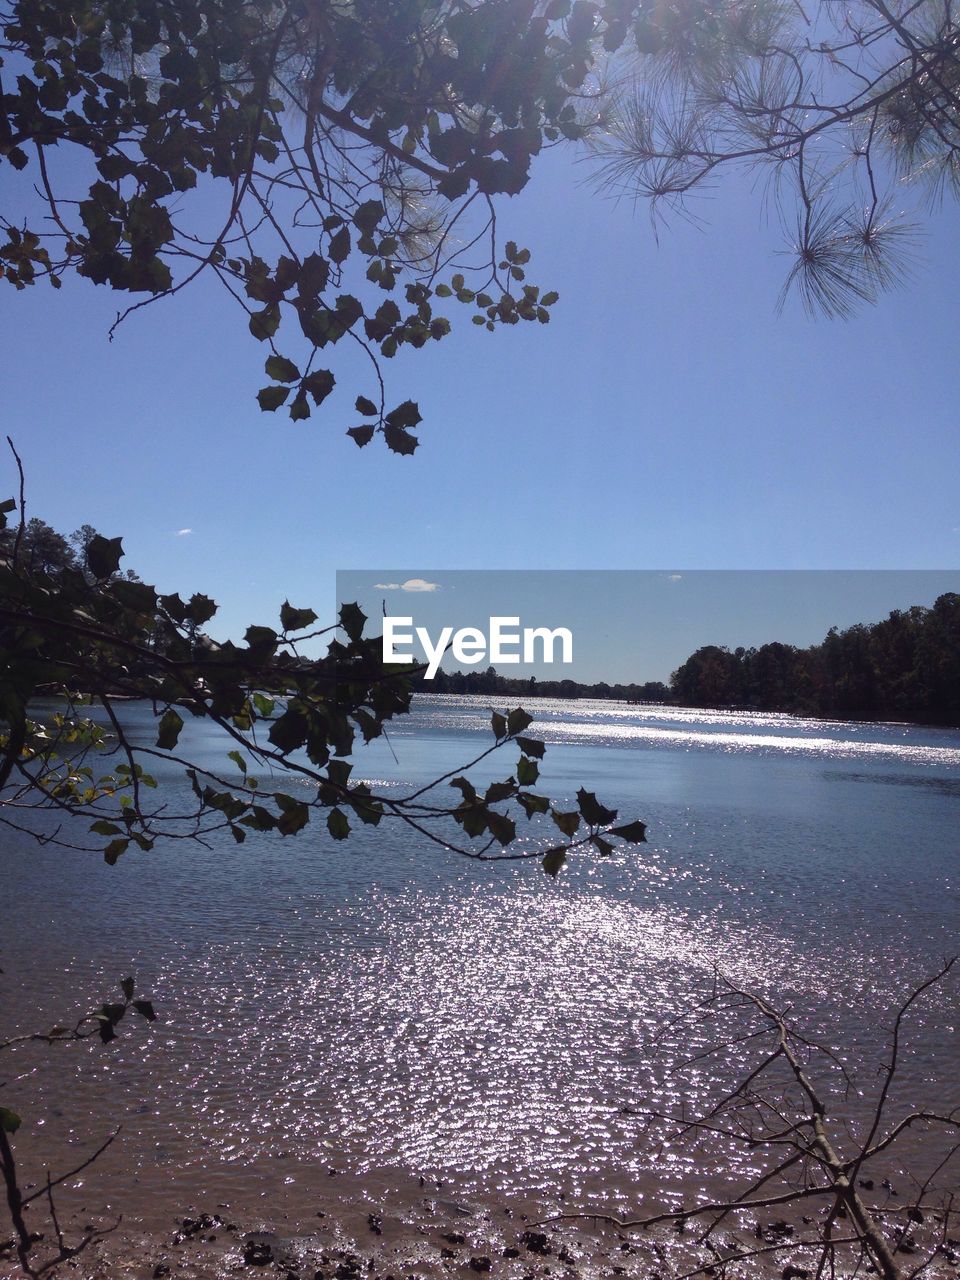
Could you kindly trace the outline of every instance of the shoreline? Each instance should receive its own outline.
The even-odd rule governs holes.
[[[492,1280],[669,1280],[684,1276],[801,1280],[815,1275],[816,1250],[803,1244],[829,1206],[778,1216],[777,1210],[743,1211],[715,1234],[710,1253],[695,1249],[695,1230],[678,1234],[676,1229],[629,1230],[586,1213],[565,1218],[532,1199],[483,1205],[459,1199],[446,1186],[411,1174],[405,1187],[396,1181],[389,1202],[365,1192],[363,1175],[358,1175],[337,1208],[284,1210],[282,1199],[265,1214],[200,1196],[163,1225],[128,1216],[74,1258],[46,1273],[81,1280],[223,1280],[240,1276],[290,1280],[446,1280],[490,1276]],[[924,1271],[936,1279],[960,1275],[960,1242],[948,1238]],[[64,1233],[74,1244],[84,1222],[100,1231],[108,1225],[107,1216],[78,1210],[64,1224]],[[11,1280],[22,1275],[9,1251],[0,1251],[0,1278]],[[918,1240],[919,1247],[934,1248],[940,1228],[934,1213]],[[838,1258],[837,1276],[853,1274]]]

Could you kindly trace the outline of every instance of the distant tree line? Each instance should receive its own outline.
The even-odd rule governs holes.
[[[612,685],[605,682],[586,684],[567,679],[559,680],[538,680],[535,676],[520,678],[502,676],[491,666],[484,671],[446,672],[441,669],[432,680],[428,681],[421,675],[415,682],[416,689],[426,693],[465,695],[508,695],[528,698],[532,696],[556,698],[586,698],[659,703],[670,700],[670,690],[664,683],[657,681]]]
[[[948,593],[939,597],[931,608],[914,606],[904,611],[896,610],[876,624],[858,624],[841,631],[832,627],[822,643],[803,649],[777,642],[734,650],[712,645],[699,648],[671,675],[671,693],[678,704],[701,707],[739,706],[754,709],[846,719],[907,721],[950,726],[960,726],[960,594]]]
[[[431,682],[421,676],[413,682],[420,692],[438,694],[602,699],[711,708],[735,707],[841,719],[896,720],[960,727],[960,594],[948,593],[939,597],[932,607],[914,606],[904,611],[896,610],[877,624],[857,624],[842,631],[832,627],[822,643],[803,649],[776,641],[752,648],[709,645],[698,648],[671,676],[669,686],[659,681],[608,684],[502,676],[492,665],[483,671],[439,671]]]

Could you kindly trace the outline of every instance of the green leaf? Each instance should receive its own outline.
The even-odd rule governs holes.
[[[258,402],[262,411],[274,411],[285,403],[293,387],[280,385],[262,388],[257,394]]]
[[[351,641],[355,642],[360,640],[367,617],[355,602],[342,605],[339,614],[339,625],[346,633]]]
[[[217,613],[217,606],[215,601],[203,594],[196,593],[191,596],[189,603],[189,616],[196,625],[200,626],[211,619]]]
[[[513,841],[516,835],[516,826],[513,820],[495,811],[490,811],[487,815],[487,825],[491,833],[501,846],[507,846]]]
[[[516,789],[516,785],[512,779],[506,781],[494,782],[489,785],[484,795],[484,802],[486,805],[497,803],[512,797],[515,793]]]
[[[348,429],[346,434],[353,439],[361,449],[370,442],[374,435],[375,431],[375,427],[366,425]]]
[[[108,844],[104,850],[104,858],[108,865],[114,865],[120,856],[125,852],[131,842],[127,839],[115,839]]]
[[[98,1030],[102,1043],[108,1043],[117,1037],[112,1023],[106,1018],[98,1018],[99,1025]]]
[[[516,708],[509,713],[507,724],[508,732],[511,735],[518,734],[528,727],[533,723],[533,717],[526,712],[523,708]]]
[[[122,980],[120,984],[125,1000],[129,1002],[132,998],[135,987],[135,979],[131,976]]]
[[[244,636],[244,640],[249,649],[256,652],[259,657],[271,657],[276,650],[279,642],[279,636],[273,628],[257,625],[252,625],[247,628]]]
[[[289,709],[271,724],[268,736],[270,740],[282,753],[286,754],[299,748],[305,743],[307,735],[307,722],[303,715],[295,709]]]
[[[157,597],[155,590],[147,584],[120,579],[110,585],[110,594],[125,608],[137,613],[152,615],[156,611]]]
[[[414,427],[422,421],[417,403],[407,399],[386,415],[385,423],[399,427]]]
[[[330,258],[336,264],[342,264],[350,253],[351,241],[349,229],[343,226],[331,237],[327,251]]]
[[[5,1133],[12,1134],[16,1133],[22,1124],[21,1117],[14,1111],[5,1107],[0,1107],[0,1127]]]
[[[590,838],[591,843],[598,849],[602,856],[611,856],[615,851],[615,846],[609,841],[597,834],[593,834]]]
[[[245,775],[248,771],[248,767],[245,759],[238,750],[233,750],[228,753],[228,758],[235,763],[240,771]]]
[[[491,727],[496,739],[499,740],[507,735],[507,719],[500,713],[494,711],[491,715]]]
[[[303,380],[302,389],[311,395],[316,405],[319,406],[332,391],[335,385],[335,378],[330,370],[316,370]]]
[[[152,1001],[139,999],[133,1002],[133,1007],[142,1017],[151,1022],[156,1021],[157,1018]]]
[[[474,785],[465,777],[459,776],[452,779],[448,785],[459,790],[463,796],[465,801],[471,802],[477,799],[477,795]]]
[[[581,819],[579,813],[575,811],[567,812],[563,812],[553,809],[550,813],[555,824],[563,833],[569,837],[573,837],[576,833],[579,827]]]
[[[369,200],[358,206],[353,215],[353,222],[362,232],[373,233],[385,213],[384,205],[378,200]]]
[[[345,814],[338,808],[333,808],[329,814],[327,820],[328,829],[332,837],[336,840],[342,840],[348,837],[350,830],[349,822]]]
[[[407,431],[392,424],[388,423],[384,426],[384,438],[391,451],[401,455],[410,456],[415,452],[419,444],[418,439]]]
[[[243,825],[259,831],[272,831],[277,825],[277,819],[266,809],[261,806],[254,805],[250,813],[240,820]]]
[[[541,301],[542,305],[548,307],[554,305],[559,299],[559,293],[555,291],[549,291],[542,296]]]
[[[307,398],[305,392],[301,389],[297,394],[290,406],[289,413],[290,418],[295,421],[306,419],[310,417],[310,410]]]
[[[261,342],[274,336],[279,326],[280,320],[280,307],[275,304],[269,304],[261,310],[251,314],[248,325],[251,334]]]
[[[483,808],[479,806],[457,811],[455,817],[462,826],[466,834],[472,838],[480,836],[487,828],[488,812]]]
[[[277,827],[282,836],[286,836],[294,834],[306,826],[309,820],[309,810],[307,804],[296,802],[282,813],[277,823]]]
[[[291,360],[279,355],[271,355],[265,362],[265,371],[269,377],[275,381],[288,383],[298,381],[301,375],[298,368]]]
[[[101,819],[91,824],[90,829],[92,833],[105,836],[121,834],[121,828],[114,823],[103,819]]]
[[[518,802],[524,810],[529,820],[535,814],[543,814],[548,812],[550,806],[548,797],[528,792],[519,792],[516,797]]]
[[[548,850],[542,858],[542,866],[545,872],[553,877],[557,877],[559,873],[566,861],[567,855],[566,851],[562,846]]]
[[[577,793],[578,806],[582,815],[590,826],[604,826],[614,821],[618,811],[609,809],[598,802],[596,795],[581,788]]]
[[[260,716],[266,718],[272,715],[276,705],[274,699],[268,697],[259,692],[253,692],[252,699],[255,707]]]
[[[298,609],[290,605],[289,601],[285,601],[281,607],[280,618],[282,627],[285,632],[303,630],[318,620],[318,615],[310,608]]]
[[[108,539],[96,534],[87,545],[86,556],[89,569],[98,580],[102,580],[116,572],[123,554],[122,541],[120,537]]]
[[[173,707],[167,709],[161,719],[156,745],[159,749],[170,750],[176,747],[180,732],[183,726],[183,719]]]
[[[646,843],[646,824],[641,821],[635,821],[623,826],[611,828],[610,833],[632,843]]]
[[[374,402],[363,396],[358,396],[355,402],[355,408],[362,416],[378,416],[379,412]]]
[[[543,741],[522,736],[517,736],[517,742],[521,749],[526,755],[539,759],[543,758],[545,751],[545,745]]]
[[[524,786],[531,785],[536,782],[539,776],[539,768],[535,761],[522,756],[518,762],[517,771],[517,778],[519,785]]]

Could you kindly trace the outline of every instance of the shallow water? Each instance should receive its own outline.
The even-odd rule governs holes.
[[[300,1191],[314,1203],[346,1194],[327,1166],[379,1194],[424,1174],[479,1200],[515,1195],[621,1208],[684,1191],[710,1190],[750,1161],[739,1154],[721,1168],[644,1133],[637,1111],[701,1102],[732,1081],[746,1058],[721,1056],[680,1073],[677,1063],[706,1047],[717,1030],[687,1024],[654,1045],[656,1029],[710,991],[714,967],[785,1004],[813,1037],[843,1048],[870,1091],[892,1009],[906,991],[957,949],[960,824],[960,732],[581,702],[532,701],[535,728],[548,743],[540,790],[570,804],[580,784],[647,825],[650,843],[608,860],[580,857],[554,882],[533,863],[475,864],[426,846],[405,831],[360,829],[341,845],[311,827],[294,839],[261,837],[127,854],[111,869],[98,858],[3,837],[0,1033],[43,1028],[104,999],[111,984],[131,971],[162,1013],[157,1025],[125,1026],[117,1044],[32,1047],[3,1055],[3,1100],[24,1114],[33,1164],[79,1159],[121,1120],[124,1137],[82,1178],[90,1205],[116,1204],[148,1227],[206,1195],[251,1204]],[[360,751],[353,772],[391,787],[417,786],[468,760],[490,740],[484,699],[423,699],[389,737]],[[956,1105],[956,982],[944,984],[912,1021],[895,1105]],[[207,759],[223,752],[208,732],[193,725],[191,749]]]

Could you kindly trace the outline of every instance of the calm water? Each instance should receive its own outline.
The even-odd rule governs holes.
[[[730,1080],[737,1063],[719,1063],[680,1075],[676,1062],[707,1042],[694,1030],[655,1048],[655,1030],[710,987],[713,966],[785,1003],[815,1036],[846,1049],[870,1088],[891,1005],[957,947],[960,842],[960,733],[580,702],[534,701],[535,728],[548,742],[541,789],[571,807],[579,784],[648,825],[650,843],[606,861],[582,856],[554,882],[532,864],[478,865],[423,845],[404,831],[362,829],[340,845],[321,832],[128,854],[112,869],[95,856],[43,849],[3,836],[0,1032],[44,1027],[101,1000],[113,980],[134,971],[163,1014],[157,1025],[126,1027],[118,1045],[16,1051],[1,1062],[4,1099],[27,1116],[34,1155],[61,1165],[123,1120],[124,1138],[88,1177],[97,1205],[118,1198],[147,1224],[207,1191],[247,1202],[308,1186],[317,1197],[317,1171],[330,1165],[382,1187],[422,1172],[476,1198],[517,1194],[623,1207],[679,1186],[706,1187],[719,1176],[676,1151],[641,1141],[636,1109],[705,1097]],[[397,763],[382,741],[360,751],[354,772],[394,788],[420,784],[468,760],[490,740],[484,699],[428,700],[390,734]],[[913,1023],[897,1105],[957,1103],[956,983],[944,987]],[[213,760],[219,748],[194,728],[193,749]]]

